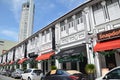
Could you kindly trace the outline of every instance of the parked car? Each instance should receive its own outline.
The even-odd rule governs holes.
[[[22,75],[21,73],[22,77],[21,75],[21,80],[41,80],[41,78],[43,75],[43,74],[42,70],[38,69],[27,69],[27,71],[26,69]]]
[[[86,77],[85,79],[84,74],[78,71],[74,70],[66,70],[58,69],[56,70],[52,70],[47,73],[47,74],[42,77],[42,80],[86,80]]]
[[[25,72],[21,69],[16,69],[12,72],[11,77],[14,78],[21,78],[21,74],[23,74]]]
[[[2,70],[1,71],[1,75],[6,75],[7,71],[4,69]]]
[[[7,71],[6,69],[6,74],[5,75],[10,77],[13,71],[13,70],[8,69]]]
[[[116,67],[109,71],[104,75],[101,77],[95,79],[97,80],[120,80],[120,66],[119,66],[117,67]]]

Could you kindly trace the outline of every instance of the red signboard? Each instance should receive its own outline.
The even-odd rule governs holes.
[[[120,36],[120,28],[115,28],[117,29],[114,29],[107,31],[99,33],[97,35],[98,42],[99,42],[112,39],[119,38]]]

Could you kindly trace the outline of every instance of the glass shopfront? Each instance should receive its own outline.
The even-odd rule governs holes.
[[[116,50],[107,50],[109,51],[99,52],[99,57],[101,68],[108,68],[110,70],[115,67],[118,66],[120,66],[120,61],[119,63],[120,59],[120,55],[118,51]],[[104,64],[103,65],[103,63],[104,63]]]
[[[103,32],[98,33],[97,36],[97,43],[94,48],[94,52],[98,52],[99,54],[98,55],[100,63],[100,67],[103,69],[106,68],[110,70],[111,69],[117,66],[120,66],[120,28],[117,28]]]
[[[81,45],[79,46],[74,46],[70,48],[65,49],[60,51],[61,52],[57,54],[56,57],[58,60],[60,64],[61,62],[61,68],[64,69],[78,70],[84,73],[85,73],[84,69],[82,69],[86,67],[85,66],[87,63],[87,58],[86,45]]]

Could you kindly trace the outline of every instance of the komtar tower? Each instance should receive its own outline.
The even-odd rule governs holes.
[[[21,16],[20,23],[19,38],[19,42],[23,41],[24,40],[33,34],[33,26],[34,14],[34,10],[35,6],[33,0],[27,0],[27,2],[23,3],[22,8]]]

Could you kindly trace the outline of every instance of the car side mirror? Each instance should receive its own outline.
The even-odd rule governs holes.
[[[106,76],[102,79],[109,80],[107,75],[104,75]]]

